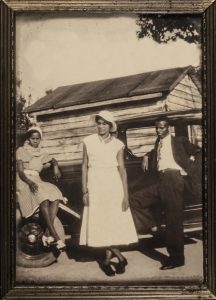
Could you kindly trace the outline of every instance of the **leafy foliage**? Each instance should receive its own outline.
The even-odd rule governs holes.
[[[170,41],[175,41],[179,38],[184,40],[189,43],[193,43],[200,44],[201,42],[201,20],[199,16],[195,16],[169,15],[155,15],[150,17],[145,15],[139,15],[139,18],[136,23],[141,29],[137,31],[137,35],[139,39],[146,37],[151,38],[158,43],[166,43]]]
[[[20,89],[21,91],[21,86],[22,80],[18,78],[17,77],[16,84],[16,123],[16,128],[17,132],[20,131],[24,131],[30,127],[31,123],[31,121],[27,114],[24,111],[25,106],[26,104],[26,100],[22,95]]]
[[[24,129],[24,130],[28,129],[31,124],[31,122],[28,116],[24,111],[24,109],[26,101],[21,95],[17,100],[16,98],[16,129]]]

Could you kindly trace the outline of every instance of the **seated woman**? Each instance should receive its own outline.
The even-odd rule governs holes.
[[[57,187],[50,183],[42,181],[39,175],[43,168],[43,164],[49,163],[53,166],[54,176],[57,179],[61,177],[61,173],[59,169],[57,161],[47,153],[41,149],[40,144],[42,136],[42,130],[38,127],[34,126],[34,127],[29,128],[26,134],[26,140],[23,146],[18,148],[16,153],[17,169],[17,183],[16,187],[18,194],[18,200],[22,216],[26,218],[32,216],[39,207],[47,226],[45,233],[42,239],[44,245],[48,246],[51,244],[61,251],[65,249],[65,244],[60,238],[54,227],[54,222],[58,209],[59,201],[64,199],[63,195]]]

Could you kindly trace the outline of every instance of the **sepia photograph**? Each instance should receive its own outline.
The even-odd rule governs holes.
[[[202,285],[204,281],[203,211],[204,204],[203,188],[203,139],[202,52],[201,15],[147,14],[89,14],[54,12],[50,13],[40,12],[36,14],[22,12],[16,16],[16,211],[16,283],[28,285],[47,284],[111,285],[170,284],[191,284]]]

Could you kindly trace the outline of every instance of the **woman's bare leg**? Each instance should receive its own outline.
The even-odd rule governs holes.
[[[50,214],[50,218],[53,224],[54,224],[54,221],[58,211],[59,205],[59,200],[55,200],[54,202],[50,202],[50,209],[49,207]]]
[[[112,247],[111,250],[112,253],[118,258],[119,262],[117,266],[116,267],[116,273],[119,274],[123,274],[125,271],[125,266],[128,264],[126,259],[121,253],[119,249],[115,248]]]
[[[113,276],[115,275],[115,271],[112,268],[110,264],[110,261],[112,257],[112,251],[110,249],[106,249],[105,252],[105,258],[101,264],[100,263],[101,268],[104,272],[105,274],[109,276]]]
[[[106,249],[105,254],[106,254],[105,259],[103,263],[106,265],[109,265],[110,263],[110,261],[112,257],[112,253],[110,249]]]
[[[117,257],[119,261],[123,262],[125,259],[124,257],[121,253],[119,249],[111,247],[110,249],[113,254]]]
[[[59,204],[59,200],[55,200],[57,201],[51,202],[49,204],[49,213],[50,219],[53,225],[54,225],[54,221],[58,211]],[[45,236],[50,236],[50,233],[48,228],[46,228],[45,232]]]
[[[47,200],[43,201],[40,205],[40,209],[43,216],[45,220],[47,226],[50,233],[54,238],[57,242],[60,239],[53,225],[53,221],[51,220],[50,213],[50,207],[49,200]]]

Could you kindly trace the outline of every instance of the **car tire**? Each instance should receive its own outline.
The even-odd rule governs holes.
[[[48,248],[43,246],[41,238],[43,234],[43,229],[38,220],[30,221],[29,223],[24,221],[23,220],[19,212],[17,212],[16,221],[17,226],[16,239],[16,265],[21,267],[30,268],[41,268],[46,267],[52,264],[57,261],[57,258],[60,253],[52,247]],[[64,230],[63,226],[60,220],[56,216],[54,223],[55,228],[61,239],[65,242],[65,237]],[[27,240],[27,236],[31,235],[32,231],[36,232],[38,242],[32,245],[26,242]],[[28,248],[29,245],[30,251]]]

